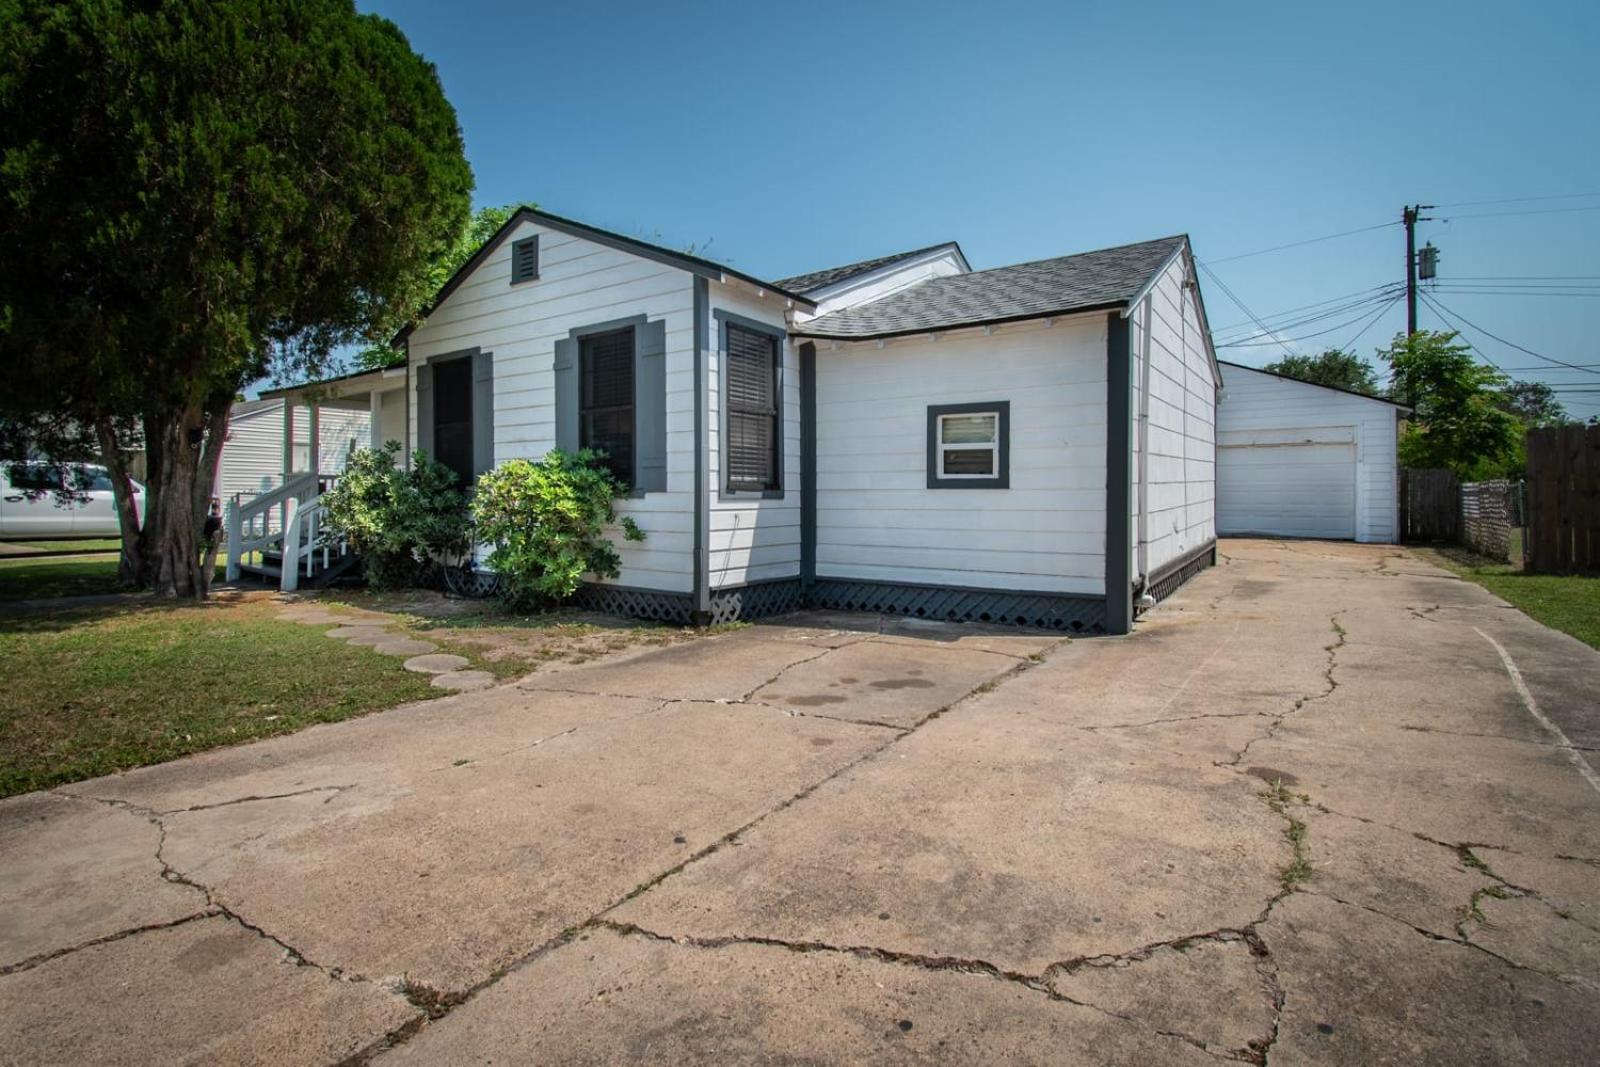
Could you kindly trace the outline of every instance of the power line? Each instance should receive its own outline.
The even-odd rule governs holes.
[[[1504,370],[1473,343],[1471,339],[1460,333],[1458,328],[1458,334],[1472,352],[1500,374],[1505,375]],[[1452,321],[1447,315],[1441,304],[1426,294],[1422,294],[1425,301],[1433,310],[1448,322]]]
[[[1446,308],[1438,301],[1430,298],[1429,302],[1433,307],[1448,319],[1456,320],[1493,339],[1512,348],[1546,362],[1577,370],[1581,370],[1587,373],[1600,374],[1583,366],[1547,356],[1505,339],[1485,329],[1463,316]]]
[[[1562,208],[1532,209],[1527,210],[1496,212],[1480,212],[1450,215],[1441,219],[1446,222],[1464,219],[1506,217],[1569,213],[1595,211],[1600,210],[1600,205],[1592,205]]]
[[[1260,347],[1267,346],[1275,342],[1290,341],[1297,342],[1320,336],[1340,330],[1366,319],[1371,313],[1363,309],[1360,314],[1336,325],[1314,332],[1293,337],[1284,338],[1279,341],[1276,333],[1268,335],[1273,337],[1273,341],[1243,340],[1217,344],[1216,347]],[[1397,300],[1399,296],[1390,296],[1378,311],[1379,315]],[[1280,331],[1291,327],[1279,327]],[[1372,301],[1364,301],[1363,304],[1370,304]]]
[[[1293,242],[1209,261],[1214,264],[1220,264],[1320,242],[1399,225],[1399,221],[1392,221]]]
[[[1202,261],[1196,261],[1201,269],[1205,271],[1225,294],[1265,333],[1272,333],[1254,312],[1240,300],[1213,270],[1209,265]],[[1296,354],[1285,344],[1279,342],[1285,353],[1292,356]]]
[[[1342,351],[1353,354],[1352,350],[1361,337],[1391,308],[1401,299],[1401,294],[1397,294],[1389,302],[1378,309],[1373,315],[1351,339],[1339,348]]]
[[[1271,334],[1279,334],[1291,331],[1336,317],[1379,302],[1387,301],[1397,294],[1392,291],[1385,291],[1308,315],[1294,320],[1274,322],[1269,332],[1239,335],[1227,340],[1227,345],[1238,345],[1256,341]]]
[[[1265,316],[1266,321],[1273,321],[1297,312],[1318,308],[1350,299],[1369,295],[1392,289],[1402,283],[1390,282],[1300,306],[1291,308]],[[1254,325],[1248,320],[1213,329],[1213,333],[1226,333],[1242,327]]]
[[[1524,197],[1457,202],[1439,206],[1443,208],[1522,203],[1569,199],[1581,199],[1595,197],[1600,197],[1600,192],[1590,193],[1559,194],[1542,196]]]

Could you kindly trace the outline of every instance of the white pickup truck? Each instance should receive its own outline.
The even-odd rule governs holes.
[[[0,461],[0,539],[108,538],[121,535],[111,483],[105,468],[89,465],[23,461]],[[134,484],[136,507],[142,516],[144,508],[144,487]]]

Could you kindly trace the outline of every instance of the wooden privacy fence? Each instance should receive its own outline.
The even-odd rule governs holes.
[[[1455,474],[1447,469],[1422,469],[1402,468],[1400,479],[1401,541],[1456,541],[1459,529],[1459,485]]]
[[[1527,530],[1526,569],[1534,572],[1600,574],[1600,426],[1571,425],[1527,431]]]

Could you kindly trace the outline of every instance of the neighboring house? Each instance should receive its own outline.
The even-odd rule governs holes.
[[[1224,535],[1258,534],[1378,542],[1398,541],[1398,496],[1397,429],[1404,407],[1388,400],[1305,382],[1232,363],[1222,363],[1223,391],[1218,428],[1218,529]]]
[[[287,453],[284,446],[286,438],[285,400],[279,396],[235,404],[230,412],[229,429],[223,449],[215,495],[227,502],[237,496],[245,500],[283,485],[287,463],[289,471],[312,471],[310,460],[312,427],[308,411],[300,409],[292,420],[293,447]],[[372,421],[369,411],[318,407],[318,474],[341,474],[351,451],[372,444]],[[403,438],[403,426],[397,426],[397,439]]]
[[[512,457],[538,458],[551,448],[604,447],[633,493],[617,506],[648,533],[642,544],[617,540],[621,576],[585,585],[580,601],[603,609],[674,621],[742,619],[808,604],[943,619],[1008,621],[1074,632],[1128,632],[1137,597],[1151,603],[1215,557],[1213,430],[1219,375],[1185,236],[974,273],[954,242],[776,281],[538,211],[520,210],[443,288],[421,322],[395,339],[407,349],[408,440],[469,479]]]

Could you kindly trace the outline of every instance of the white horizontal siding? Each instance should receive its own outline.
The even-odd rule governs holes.
[[[1187,259],[1181,255],[1166,266],[1140,307],[1132,311],[1130,337],[1134,453],[1131,467],[1134,544],[1133,573],[1137,575],[1141,553],[1139,507],[1140,382],[1148,375],[1148,410],[1144,537],[1145,567],[1152,573],[1215,539],[1216,386],[1195,289],[1187,285]],[[1148,352],[1149,367],[1142,366]]]
[[[1353,440],[1355,472],[1355,539],[1364,542],[1390,543],[1397,539],[1398,519],[1397,409],[1388,403],[1296,381],[1234,365],[1223,364],[1224,391],[1218,418],[1223,444],[1239,446],[1253,442],[1278,444],[1286,440]],[[1325,459],[1325,451],[1276,448],[1271,451],[1283,464]],[[1255,532],[1294,532],[1297,527]]]
[[[612,536],[623,562],[616,584],[672,592],[692,592],[693,435],[693,277],[688,272],[525,221],[412,333],[409,345],[412,364],[474,346],[494,354],[494,460],[542,457],[555,443],[553,358],[556,341],[567,338],[572,329],[641,314],[666,323],[667,412],[667,491],[618,502],[617,513],[634,518],[647,535],[645,542],[625,542],[614,530]],[[510,284],[510,255],[512,242],[536,234],[540,240],[540,278],[514,286]],[[409,419],[410,440],[416,441],[416,404],[413,396]]]
[[[707,448],[709,512],[708,543],[708,579],[712,591],[769,579],[798,577],[800,570],[801,514],[800,398],[798,364],[793,344],[781,345],[783,498],[761,500],[756,494],[728,494],[724,488],[721,442],[722,393],[720,327],[713,312],[722,310],[785,330],[785,306],[774,297],[758,297],[725,284],[712,283],[708,294],[712,316],[709,323]]]
[[[1004,328],[987,337],[977,331],[886,344],[817,345],[817,572],[824,577],[1101,595],[1104,586],[1106,389],[1106,321],[1096,316]],[[928,405],[986,401],[1010,402],[1010,482],[1009,490],[926,488],[926,435]]]

